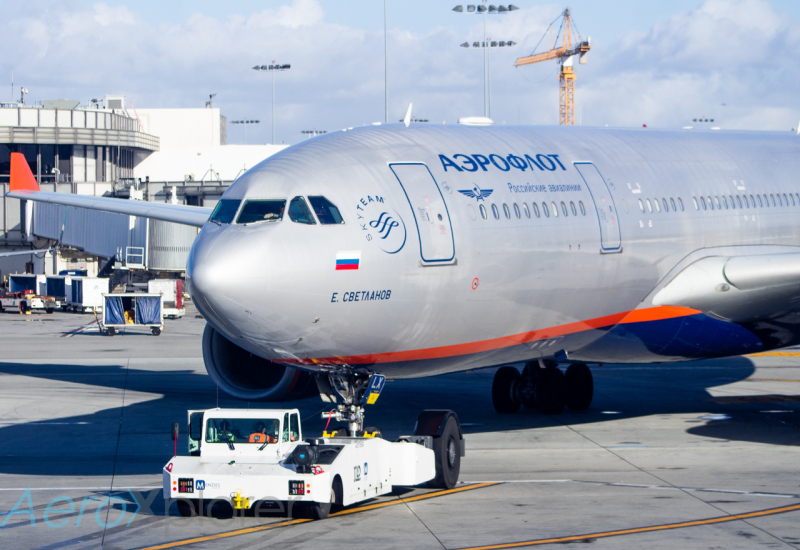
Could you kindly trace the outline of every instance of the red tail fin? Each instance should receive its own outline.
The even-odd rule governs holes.
[[[16,152],[11,153],[10,190],[13,191],[24,190],[39,191],[40,188],[23,154]]]

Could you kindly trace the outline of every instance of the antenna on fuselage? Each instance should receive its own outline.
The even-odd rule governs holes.
[[[404,119],[404,123],[407,128],[410,125],[412,108],[413,103],[410,103],[406,114]]]

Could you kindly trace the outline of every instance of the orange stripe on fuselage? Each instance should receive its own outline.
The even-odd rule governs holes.
[[[352,365],[437,359],[486,352],[590,330],[612,327],[618,324],[625,324],[663,320],[699,314],[701,311],[689,308],[672,306],[659,306],[650,308],[628,311],[583,321],[580,321],[503,337],[475,342],[413,350],[341,357],[331,357],[296,361],[301,364],[345,364]]]

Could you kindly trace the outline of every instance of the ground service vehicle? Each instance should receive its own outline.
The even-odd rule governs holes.
[[[326,517],[333,506],[346,506],[391,492],[394,486],[412,486],[428,482],[437,487],[451,488],[457,483],[464,446],[456,413],[446,410],[427,410],[420,414],[414,435],[402,437],[394,443],[383,439],[377,430],[369,429],[363,431],[333,430],[319,439],[303,435],[298,409],[216,409],[189,412],[189,456],[174,456],[163,468],[163,495],[168,507],[175,499],[181,516],[199,515],[216,501],[229,502],[234,510],[252,510],[257,514],[277,502],[288,514],[319,519]],[[334,417],[333,411],[322,416]]]
[[[51,314],[57,306],[56,302],[50,297],[44,296],[37,296],[33,290],[23,290],[25,291],[12,292],[4,294],[0,300],[0,311],[17,311],[22,314],[29,313],[33,311],[44,311]]]

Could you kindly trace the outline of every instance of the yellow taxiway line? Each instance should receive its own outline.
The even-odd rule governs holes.
[[[757,511],[748,513],[731,515],[698,520],[635,528],[559,537],[500,544],[462,548],[457,550],[493,550],[542,545],[546,544],[565,543],[594,539],[648,532],[667,530],[736,521],[800,510],[800,504]]]
[[[185,546],[193,544],[249,534],[296,524],[306,523],[315,520],[307,519],[292,519],[248,528],[176,541],[157,545],[140,548],[139,550],[163,550]],[[408,498],[399,497],[395,500],[347,509],[329,515],[329,518],[362,512],[385,507],[433,498],[500,484],[495,482],[487,482],[468,485],[447,490],[437,491]]]

